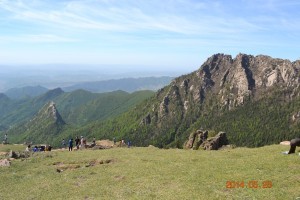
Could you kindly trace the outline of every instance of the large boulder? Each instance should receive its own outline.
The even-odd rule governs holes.
[[[27,158],[31,156],[31,152],[26,151],[22,152],[16,152],[11,150],[8,154],[8,158],[10,159],[12,158],[14,159]]]
[[[228,145],[228,140],[225,132],[220,132],[214,137],[210,138],[202,143],[201,146],[203,149],[208,150],[217,150],[224,145]]]
[[[8,157],[11,158],[15,158],[15,159],[19,158],[19,155],[15,152],[11,150],[8,154]]]
[[[197,131],[190,134],[189,139],[186,143],[185,146],[185,148],[189,149],[193,148],[191,149],[198,149],[201,144],[205,141],[207,140],[208,132],[209,131],[198,130]]]

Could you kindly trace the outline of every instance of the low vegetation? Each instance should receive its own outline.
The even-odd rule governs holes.
[[[134,148],[116,148],[105,150],[83,150],[70,152],[66,151],[41,152],[33,154],[31,158],[12,160],[11,167],[0,167],[0,199],[132,199],[265,199],[295,199],[300,197],[300,179],[299,172],[300,162],[299,149],[294,155],[285,155],[280,152],[288,150],[288,146],[272,145],[254,149],[246,148],[225,149],[218,151],[197,151],[177,149],[159,149],[154,147]],[[10,148],[16,148],[13,146],[0,146],[1,151]]]

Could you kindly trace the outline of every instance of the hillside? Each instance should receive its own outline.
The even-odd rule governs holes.
[[[216,151],[194,151],[178,149],[138,148],[115,148],[107,150],[85,150],[72,152],[64,151],[58,151],[38,153],[27,159],[13,160],[10,167],[0,167],[0,179],[5,181],[0,181],[0,199],[39,199],[42,195],[43,199],[69,199],[71,194],[71,199],[163,199],[168,200],[195,199],[199,200],[222,199],[296,199],[300,197],[299,169],[300,165],[298,153],[288,156],[280,153],[287,150],[287,146],[273,145],[255,149],[239,148]],[[12,145],[15,149],[19,145]],[[57,169],[63,170],[58,173]],[[10,148],[3,145],[5,149]]]
[[[126,111],[137,103],[151,96],[155,92],[149,91],[141,91],[130,94],[122,91],[118,91],[107,93],[101,93],[97,94],[82,90],[78,90],[71,92],[64,92],[61,88],[56,88],[36,97],[19,100],[14,100],[10,99],[5,95],[0,96],[0,115],[1,124],[6,127],[13,126],[23,123],[31,119],[44,105],[50,101],[54,101],[66,123],[73,124],[78,126],[91,121],[105,119],[109,117],[114,116]]]
[[[18,100],[14,100],[10,99],[7,103],[8,105],[5,110],[5,111],[1,113],[0,118],[1,123],[7,127],[17,126],[18,125],[30,120],[45,104],[59,96],[63,94],[65,92],[60,89],[61,88],[55,88],[57,89],[50,90],[44,94],[38,96],[33,98],[29,98]]]
[[[11,142],[18,142],[23,143],[24,141],[43,142],[41,143],[50,142],[54,146],[59,145],[59,141],[63,138],[66,138],[74,134],[76,130],[86,124],[96,121],[100,122],[107,119],[112,118],[133,108],[135,105],[152,96],[155,93],[151,91],[143,91],[135,92],[130,94],[123,91],[119,91],[97,94],[82,90],[77,90],[73,92],[64,92],[59,87],[35,98],[16,101],[11,100],[3,95],[3,100],[8,101],[11,106],[1,117],[3,126],[1,126],[2,130],[1,135],[4,135],[7,131]],[[56,113],[59,113],[59,117],[64,123],[57,126],[57,124],[48,125],[44,120],[49,121],[48,118],[42,117],[36,117],[39,113],[43,113],[45,108],[49,107],[49,101],[55,106]]]
[[[153,77],[133,78],[129,78],[115,79],[99,81],[89,82],[79,83],[71,86],[65,87],[62,89],[65,91],[73,91],[79,89],[87,90],[88,91],[98,93],[109,92],[113,91],[120,90],[131,93],[132,92],[143,90],[151,90],[155,91],[169,84],[173,78],[174,77],[169,77],[165,76],[163,77]]]
[[[48,141],[53,142],[55,137],[61,133],[66,124],[60,115],[58,111],[54,102],[50,102],[43,106],[42,108],[30,121],[21,126],[17,126],[11,129],[6,133],[10,136],[10,141],[14,141],[18,143],[31,142],[40,143],[44,143]]]
[[[299,77],[300,61],[292,62],[288,60],[277,59],[262,55],[256,56],[240,54],[233,58],[229,55],[217,54],[207,59],[197,71],[174,79],[171,84],[158,91],[156,95],[140,104],[134,109],[115,119],[102,123],[94,123],[85,127],[81,131],[89,130],[94,135],[102,137],[111,137],[115,136],[132,140],[138,145],[154,144],[160,147],[181,147],[188,137],[190,133],[200,128],[209,130],[212,134],[221,131],[226,131],[230,142],[239,146],[246,146],[253,147],[276,143],[282,140],[288,140],[298,136],[300,107],[299,102]]]

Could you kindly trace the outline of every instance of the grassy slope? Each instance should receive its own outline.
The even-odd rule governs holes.
[[[0,168],[0,183],[0,199],[36,199],[41,197],[45,199],[295,199],[300,196],[300,178],[299,174],[300,158],[297,154],[287,156],[279,153],[288,149],[288,146],[273,145],[254,149],[242,148],[218,151],[195,151],[175,149],[164,150],[153,148],[121,148],[106,150],[88,150],[76,152],[61,152],[41,153],[24,161],[18,160],[13,161],[10,168]],[[272,188],[260,188],[254,189],[246,188],[226,188],[226,181],[244,181],[246,185],[250,180],[257,180],[260,187],[264,181],[272,181]],[[56,162],[80,166],[79,168],[66,170],[61,173],[56,172]],[[105,160],[114,159],[112,163],[86,167],[84,166],[92,160]]]

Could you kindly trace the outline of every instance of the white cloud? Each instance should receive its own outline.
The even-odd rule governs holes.
[[[106,3],[101,3],[102,1],[72,1],[62,4],[57,5],[55,9],[45,8],[41,10],[29,4],[26,5],[22,0],[16,1],[12,1],[2,0],[2,7],[14,14],[15,19],[22,20],[26,20],[33,23],[41,23],[45,26],[75,29],[73,28],[91,29],[132,33],[146,31],[165,32],[171,34],[197,35],[230,33],[250,31],[255,31],[262,28],[255,24],[242,18],[232,19],[224,19],[224,16],[215,16],[205,13],[201,14],[197,13],[191,13],[192,17],[179,12],[181,5],[185,10],[186,13],[189,9],[192,12],[204,10],[211,5],[212,13],[214,12],[214,2],[207,5],[205,3],[197,4],[193,7],[193,3],[189,1],[174,1],[177,6],[173,6],[169,3],[165,7],[172,6],[173,9],[164,9],[160,6],[161,2],[156,5],[151,4],[144,1],[138,1],[138,3],[131,3],[135,1],[129,1],[128,5],[123,3],[117,3],[120,1],[103,1]]]
[[[68,38],[67,38],[55,35],[44,34],[41,34],[37,35],[27,35],[9,36],[0,36],[0,43],[63,43],[61,42],[66,43],[75,42],[79,40]]]

